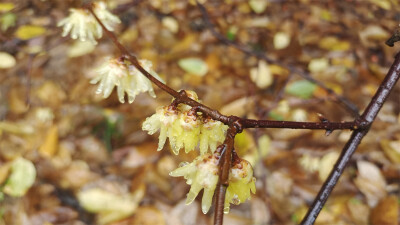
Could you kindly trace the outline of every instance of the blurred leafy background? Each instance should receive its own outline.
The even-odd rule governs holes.
[[[211,224],[212,212],[206,215],[202,214],[198,200],[187,207],[184,203],[188,188],[183,179],[171,177],[167,174],[183,161],[191,161],[196,156],[194,152],[174,156],[167,145],[162,152],[157,152],[157,139],[141,131],[141,123],[159,107],[169,103],[172,98],[158,90],[156,99],[141,94],[133,104],[120,104],[115,93],[106,100],[95,94],[95,87],[88,83],[106,56],[118,56],[118,51],[105,36],[96,47],[89,42],[82,42],[60,37],[61,29],[55,25],[68,14],[68,8],[79,7],[82,1],[24,0],[13,1],[3,0],[0,6],[0,224],[115,224]],[[174,89],[196,90],[203,103],[225,114],[250,118],[305,121],[317,121],[319,112],[332,121],[352,120],[353,116],[337,104],[324,89],[297,76],[284,67],[264,62],[219,42],[206,26],[197,7],[186,0],[150,0],[146,1],[108,0],[107,4],[122,21],[115,33],[126,47],[141,58],[151,60],[160,76]],[[203,1],[211,19],[225,37],[254,51],[306,71],[339,94],[349,99],[361,109],[365,108],[387,71],[400,47],[389,48],[383,43],[400,24],[400,4],[395,0],[295,1],[273,0],[236,0],[214,1]],[[225,224],[298,224],[350,135],[350,131],[336,131],[327,137],[323,131],[273,129],[257,130],[253,129],[236,136],[236,149],[239,155],[251,162],[255,170],[257,192],[250,201],[233,208],[225,217]],[[400,166],[400,89],[397,85],[339,182],[315,224],[399,224]]]

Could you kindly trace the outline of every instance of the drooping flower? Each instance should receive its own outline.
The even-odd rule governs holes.
[[[143,124],[142,129],[146,131],[151,135],[160,130],[160,133],[158,147],[158,151],[162,150],[167,138],[173,133],[173,128],[175,123],[176,124],[177,123],[178,119],[178,113],[177,111],[173,109],[173,107],[166,106],[158,109],[157,108],[156,114],[152,115],[152,116],[147,118]]]
[[[200,150],[201,154],[206,154],[209,147],[213,153],[214,152],[218,144],[223,142],[225,138],[225,134],[228,127],[219,121],[215,121],[209,118],[205,119],[203,118],[201,113],[193,112],[191,106],[184,104],[180,104],[177,106],[167,106],[157,110],[156,114],[153,115],[145,120],[143,124],[142,129],[146,131],[151,135],[160,130],[158,150],[161,150],[165,143],[167,137],[170,143],[171,148],[175,154],[179,154],[180,148],[185,148],[185,153],[192,151],[200,144]],[[198,98],[196,93],[192,91],[185,91],[187,96],[198,102]],[[171,115],[175,115],[172,118]]]
[[[225,201],[224,208],[224,213],[228,213],[230,208],[230,204],[238,205],[244,202],[248,199],[250,199],[251,193],[255,194],[256,190],[255,183],[255,179],[253,176],[253,169],[249,162],[243,159],[237,159],[239,160],[234,162],[230,170],[229,177],[229,185],[226,191]]]
[[[208,153],[203,155],[199,156],[191,163],[187,163],[171,172],[170,176],[176,177],[183,176],[187,181],[185,182],[191,186],[190,190],[187,196],[186,205],[192,203],[202,189],[204,189],[202,200],[202,211],[205,215],[207,213],[211,205],[215,189],[218,182],[218,165],[219,153],[212,154]]]
[[[127,94],[129,103],[132,103],[137,95],[142,92],[148,92],[152,97],[156,97],[152,86],[150,81],[138,70],[134,66],[130,65],[122,58],[114,59],[116,58],[112,58],[99,67],[97,76],[89,82],[92,84],[100,83],[95,93],[98,94],[103,93],[103,98],[109,97],[111,93],[115,86],[117,86],[117,90],[118,98],[121,103],[125,102],[124,95]],[[150,73],[158,79],[161,80],[161,79],[151,68],[151,62],[144,60],[139,60],[140,65],[144,67]]]
[[[66,37],[70,32],[71,38],[76,39],[83,41],[90,40],[93,44],[97,44],[96,38],[101,38],[103,33],[102,28],[91,13],[88,10],[79,8],[73,8],[69,10],[70,12],[69,16],[58,22],[57,26],[63,26],[63,31],[62,36]],[[120,23],[119,18],[108,11],[104,2],[94,2],[93,5],[93,10],[98,17],[104,25],[108,30],[113,31],[116,24]]]
[[[201,127],[200,144],[200,150],[201,154],[203,154],[207,152],[208,148],[209,147],[212,153],[216,150],[218,143],[222,143],[225,139],[225,134],[228,128],[229,127],[219,121],[217,121],[210,119],[205,119],[203,126]]]

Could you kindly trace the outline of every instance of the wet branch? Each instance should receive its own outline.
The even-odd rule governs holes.
[[[229,126],[235,121],[243,125],[244,128],[280,128],[303,129],[320,129],[330,131],[340,129],[357,129],[359,126],[358,122],[331,122],[327,120],[323,122],[302,122],[282,121],[260,120],[253,120],[245,119],[234,116],[227,116],[200,103],[188,97],[184,91],[177,92],[154,77],[141,66],[137,58],[128,51],[118,40],[114,33],[108,30],[93,11],[89,4],[86,7],[93,15],[106,33],[124,56],[145,76],[153,83],[161,89],[174,97],[177,104],[183,103],[196,108],[203,113],[215,120],[217,120]]]
[[[228,130],[226,138],[223,145],[221,145],[223,149],[222,150],[221,157],[219,163],[219,181],[216,187],[215,208],[214,221],[214,225],[223,225],[223,218],[225,198],[226,190],[229,184],[229,173],[231,166],[232,156],[234,144],[234,138],[240,131],[235,125],[231,125]]]
[[[231,45],[248,54],[253,55],[268,62],[289,68],[292,72],[300,74],[306,79],[315,83],[323,88],[356,117],[356,120],[349,122],[331,122],[325,118],[320,117],[320,122],[300,122],[286,121],[254,120],[241,118],[234,116],[227,116],[200,103],[188,97],[185,91],[178,92],[168,86],[155,78],[141,66],[137,58],[133,55],[120,43],[115,35],[106,28],[93,11],[90,3],[84,7],[90,11],[106,33],[117,47],[125,58],[155,85],[175,98],[174,104],[186,104],[196,109],[196,111],[201,112],[215,120],[217,120],[229,126],[224,144],[219,147],[221,152],[219,178],[219,182],[217,186],[214,223],[217,225],[222,225],[226,189],[228,185],[229,172],[234,154],[233,144],[235,135],[240,132],[245,128],[279,128],[302,129],[314,129],[325,130],[329,133],[338,129],[347,129],[354,130],[353,135],[344,148],[340,157],[305,218],[301,224],[313,224],[329,195],[342,173],[352,154],[353,154],[361,140],[367,133],[371,124],[385,101],[394,85],[399,78],[400,70],[400,54],[396,55],[396,59],[387,76],[383,82],[369,105],[360,118],[356,107],[342,96],[336,94],[320,82],[315,80],[305,72],[291,66],[284,65],[265,56],[249,50],[226,39],[222,36],[221,40]],[[203,13],[207,13],[204,7],[198,4]],[[210,25],[216,36],[219,34]],[[211,24],[206,15],[209,24]]]
[[[301,223],[303,225],[313,225],[319,213],[323,207],[334,187],[338,181],[350,159],[360,143],[363,137],[367,134],[372,123],[385,102],[394,86],[399,79],[400,75],[400,52],[395,56],[395,60],[385,78],[369,104],[360,118],[361,122],[366,129],[355,130],[344,147],[339,158],[331,171],[329,176],[321,188],[312,205],[303,219]]]

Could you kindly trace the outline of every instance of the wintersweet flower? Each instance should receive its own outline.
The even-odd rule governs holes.
[[[255,194],[256,190],[255,183],[255,179],[253,176],[253,171],[252,167],[248,161],[241,159],[237,159],[241,161],[234,162],[230,170],[229,179],[229,185],[226,191],[225,201],[224,208],[224,213],[228,213],[230,208],[230,203],[233,204],[238,205],[242,203],[248,199],[250,199],[251,193]]]
[[[212,153],[216,150],[218,143],[222,143],[225,139],[225,134],[228,128],[228,126],[219,121],[217,121],[210,119],[206,119],[202,127],[201,126],[200,145],[200,150],[201,154],[203,154],[207,152],[208,148],[209,147]]]
[[[225,134],[228,127],[219,121],[215,121],[209,118],[204,119],[201,113],[193,111],[191,106],[184,104],[180,104],[176,107],[171,105],[157,110],[156,114],[153,115],[145,120],[143,124],[142,129],[146,131],[151,135],[160,130],[158,150],[161,150],[165,143],[167,137],[170,143],[171,148],[174,154],[179,154],[180,148],[185,148],[185,152],[187,153],[195,149],[199,144],[201,154],[206,154],[209,147],[213,153],[214,152],[218,144],[223,142],[225,138]],[[185,91],[187,96],[195,101],[199,101],[196,93],[192,91]],[[172,118],[171,115],[175,115]]]
[[[69,10],[70,12],[69,16],[60,21],[56,26],[63,26],[63,31],[62,36],[66,37],[70,32],[71,38],[76,39],[83,41],[90,40],[93,44],[97,44],[96,38],[101,38],[103,33],[102,28],[91,13],[87,10],[78,8],[78,9],[73,8]],[[108,11],[104,2],[97,2],[93,4],[93,10],[98,17],[104,25],[108,30],[113,31],[116,24],[120,23],[120,19]]]
[[[183,176],[187,181],[185,182],[191,186],[190,190],[187,196],[186,205],[192,203],[202,189],[204,189],[202,200],[202,211],[205,215],[211,207],[212,201],[215,189],[218,182],[218,165],[219,153],[213,154],[208,153],[203,155],[199,156],[191,163],[187,163],[171,172],[170,176],[176,177]]]
[[[156,97],[150,81],[138,70],[134,66],[130,65],[122,58],[116,59],[112,58],[99,67],[97,76],[89,82],[92,84],[100,83],[96,91],[96,94],[100,94],[103,93],[103,98],[109,97],[111,93],[115,86],[117,86],[117,92],[118,98],[121,103],[125,102],[124,95],[127,94],[129,103],[132,103],[137,95],[142,92],[148,92],[151,97]],[[150,73],[158,79],[161,80],[161,79],[151,68],[151,62],[144,60],[139,60],[139,63]]]
[[[173,132],[173,127],[176,127],[180,125],[173,125],[178,123],[178,112],[172,107],[166,106],[160,108],[156,110],[156,114],[152,115],[152,116],[147,118],[143,124],[142,129],[146,131],[151,135],[155,133],[160,129],[160,133],[158,147],[158,151],[162,150],[168,136],[169,138]]]

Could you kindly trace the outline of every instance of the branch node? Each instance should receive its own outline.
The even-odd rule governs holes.
[[[320,122],[325,123],[329,123],[329,120],[324,117],[321,113],[319,113],[317,114],[320,121]]]
[[[398,28],[394,33],[385,43],[387,45],[391,47],[393,47],[395,42],[396,42],[400,41],[400,28]]]
[[[236,116],[229,116],[229,124],[235,128],[235,134],[237,133],[241,133],[243,131],[244,127],[244,125],[242,123],[241,118],[240,118]]]

